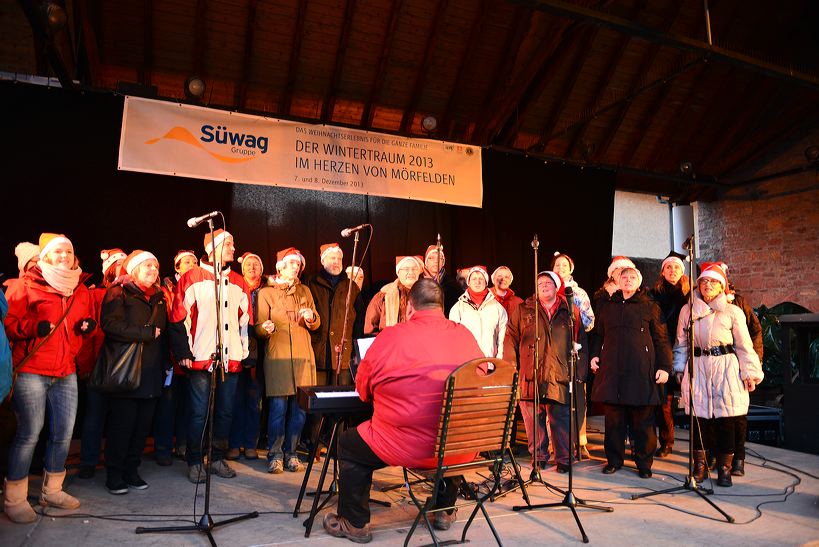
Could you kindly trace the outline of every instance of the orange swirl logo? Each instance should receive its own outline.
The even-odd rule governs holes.
[[[241,163],[256,159],[256,150],[263,154],[267,152],[268,137],[257,137],[253,135],[229,132],[226,127],[218,126],[214,136],[213,126],[205,125],[201,128],[203,136],[198,139],[186,128],[179,126],[174,127],[161,137],[147,140],[145,144],[155,144],[164,139],[175,140],[195,147],[207,153],[218,160],[227,163]],[[199,141],[210,142],[214,141],[219,144],[231,145],[231,151],[244,157],[227,156],[209,150]]]

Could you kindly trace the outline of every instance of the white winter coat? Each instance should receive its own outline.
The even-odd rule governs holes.
[[[758,356],[754,350],[747,327],[745,315],[740,308],[728,302],[724,292],[707,304],[698,292],[694,291],[694,347],[705,348],[730,344],[734,345],[735,353],[720,356],[704,355],[694,358],[694,405],[695,415],[707,419],[747,415],[749,407],[749,393],[744,384],[744,379],[751,378],[758,384],[764,377]],[[674,352],[674,371],[685,373],[682,385],[682,394],[686,412],[689,412],[689,385],[687,363],[689,352],[688,330],[689,326],[689,304],[685,304],[680,313]]]
[[[495,297],[491,290],[487,294],[481,305],[477,307],[469,298],[468,291],[461,295],[456,303],[449,312],[449,319],[466,327],[474,336],[485,356],[501,358],[503,353],[503,344],[508,318],[506,311]]]

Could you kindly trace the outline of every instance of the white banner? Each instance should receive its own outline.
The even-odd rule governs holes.
[[[123,118],[118,165],[118,169],[204,179],[382,196],[477,207],[482,205],[481,147],[423,139],[417,139],[323,125],[314,125],[135,97],[126,97]]]

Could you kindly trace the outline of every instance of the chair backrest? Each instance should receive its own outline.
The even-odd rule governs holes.
[[[480,358],[469,361],[452,372],[446,382],[435,450],[441,466],[450,457],[464,454],[503,450],[508,444],[516,401],[518,376],[515,366],[500,359],[492,358]]]

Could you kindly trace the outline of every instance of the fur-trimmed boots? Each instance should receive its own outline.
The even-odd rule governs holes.
[[[12,522],[19,523],[30,523],[35,521],[37,516],[27,499],[28,489],[28,476],[23,479],[14,481],[6,479],[4,489],[4,512]]]
[[[45,470],[40,500],[40,504],[45,507],[50,506],[63,509],[75,509],[80,507],[80,501],[62,490],[63,483],[67,472],[64,470],[59,473],[51,473]]]

